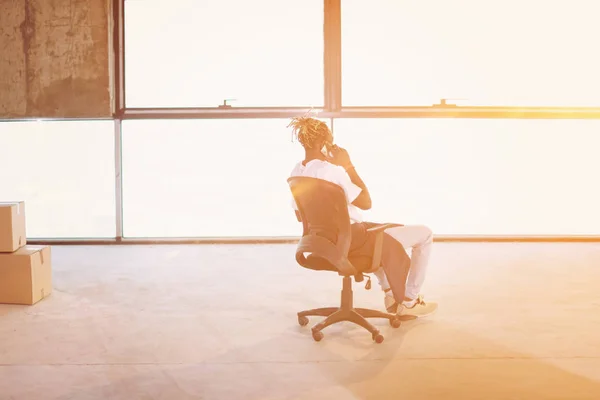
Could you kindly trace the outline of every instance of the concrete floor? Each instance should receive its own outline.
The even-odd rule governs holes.
[[[376,321],[386,338],[382,345],[372,343],[369,333],[348,323],[326,328],[323,342],[313,342],[309,329],[297,326],[295,313],[301,309],[337,304],[341,282],[335,274],[305,270],[294,264],[293,245],[53,247],[55,293],[34,307],[0,305],[0,400],[170,399],[340,399],[599,399],[600,391],[600,244],[464,244],[436,243],[425,298],[441,302],[438,314],[429,320],[406,322],[395,331],[384,321]],[[370,292],[355,284],[355,304],[379,309],[383,300],[376,284]]]

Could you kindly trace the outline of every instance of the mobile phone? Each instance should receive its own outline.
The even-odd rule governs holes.
[[[321,151],[324,156],[328,158],[332,158],[333,156],[332,151],[336,146],[329,142],[325,142],[325,143]]]

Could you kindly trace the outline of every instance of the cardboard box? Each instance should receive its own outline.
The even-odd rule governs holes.
[[[11,203],[0,202],[0,252],[13,252],[26,245],[25,209],[24,202],[9,202]]]
[[[51,251],[50,246],[25,246],[15,252],[11,253],[0,253],[0,303],[9,304],[16,304],[33,305],[52,293]]]

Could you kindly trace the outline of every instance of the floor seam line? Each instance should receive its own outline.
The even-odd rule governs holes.
[[[538,360],[600,360],[600,357],[589,356],[573,357],[487,357],[479,358],[457,357],[434,357],[430,358],[424,357],[415,357],[388,359],[377,358],[362,360],[319,360],[297,361],[239,361],[223,362],[209,361],[193,362],[171,363],[163,363],[159,362],[155,363],[59,363],[37,364],[22,364],[18,363],[12,364],[4,363],[0,363],[0,367],[36,367],[59,366],[171,366],[194,365],[223,365],[246,364],[313,364],[336,363],[357,363],[379,361],[477,361],[495,361],[512,360],[517,361]]]

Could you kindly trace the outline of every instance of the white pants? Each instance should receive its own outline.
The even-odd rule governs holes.
[[[420,292],[425,279],[433,241],[433,233],[428,227],[420,225],[408,225],[399,227],[390,228],[384,231],[398,241],[406,250],[411,249],[410,258],[411,256],[411,265],[406,285],[405,297],[412,300],[417,298]],[[375,274],[383,290],[389,289],[389,283],[382,267]]]

